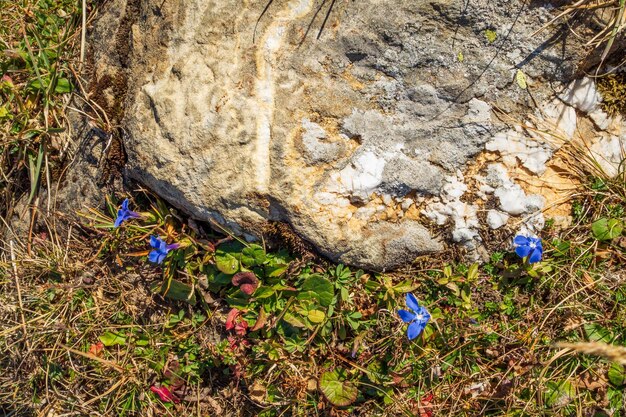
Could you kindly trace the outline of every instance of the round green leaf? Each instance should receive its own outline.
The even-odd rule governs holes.
[[[626,384],[626,375],[625,371],[624,366],[616,364],[612,364],[612,365],[608,372],[608,378],[611,383],[612,384],[618,387],[620,387]]]
[[[319,383],[319,388],[324,395],[333,405],[340,406],[347,406],[353,403],[356,399],[358,395],[358,391],[355,385],[351,382],[345,380],[346,375],[343,369],[338,368],[332,371],[323,373],[320,378]]]
[[[266,258],[266,254],[264,249],[259,245],[255,244],[251,244],[250,246],[243,249],[241,255],[241,260],[242,264],[248,267],[257,266],[263,264]]]
[[[316,324],[319,323],[323,322],[326,316],[324,312],[319,310],[310,310],[312,311],[308,311],[307,317],[311,322]]]
[[[594,222],[591,227],[593,235],[597,239],[601,241],[606,241],[611,240],[621,235],[623,230],[623,225],[621,221],[617,219],[611,218],[612,219],[605,218],[601,218]]]
[[[302,286],[302,291],[305,292],[310,291],[315,298],[319,301],[320,305],[327,307],[332,303],[334,294],[334,288],[332,283],[327,279],[319,275],[312,275],[305,280]]]
[[[239,269],[239,261],[235,257],[230,254],[226,253],[216,254],[215,261],[216,261],[216,265],[219,270],[225,274],[235,274]]]

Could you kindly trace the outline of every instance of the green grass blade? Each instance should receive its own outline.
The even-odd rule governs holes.
[[[41,170],[44,154],[44,148],[43,144],[40,144],[36,165],[34,161],[35,158],[31,155],[29,155],[29,164],[30,182],[31,188],[28,200],[28,205],[32,202],[39,183],[39,181],[41,174]]]

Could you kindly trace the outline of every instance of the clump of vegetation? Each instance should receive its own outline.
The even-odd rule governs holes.
[[[63,146],[61,138],[65,125],[65,109],[74,86],[71,80],[76,66],[75,58],[80,39],[78,27],[81,20],[80,2],[72,0],[15,0],[1,3],[0,12],[0,169],[3,174],[0,178],[0,216],[10,215],[16,201],[26,195],[28,205],[32,202],[42,181],[50,183],[61,165]]]
[[[619,306],[626,297],[626,276],[622,276],[624,213],[614,203],[619,200],[599,178],[591,178],[588,196],[574,204],[575,229],[543,241],[535,237],[516,237],[513,253],[506,246],[485,264],[443,264],[434,258],[418,272],[374,274],[297,259],[284,250],[268,251],[263,245],[243,242],[225,232],[217,233],[202,224],[187,221],[152,195],[139,195],[135,201],[109,202],[106,214],[95,209],[85,214],[82,237],[72,232],[65,244],[60,236],[39,232],[32,248],[36,256],[25,256],[23,245],[15,244],[13,257],[3,257],[0,267],[6,279],[1,294],[4,328],[0,338],[7,354],[0,364],[0,402],[25,412],[53,399],[62,410],[111,415],[144,415],[167,412],[177,415],[196,413],[218,414],[247,409],[242,415],[473,415],[489,413],[526,416],[569,415],[576,410],[617,410],[624,407],[622,388],[626,377],[621,363],[613,365],[593,356],[578,356],[575,351],[592,353],[589,343],[626,346],[626,319]],[[11,289],[10,284],[20,284],[22,299]],[[597,207],[599,201],[612,207]],[[553,344],[563,342],[559,351]]]
[[[606,75],[597,79],[597,88],[602,96],[602,101],[601,106],[603,110],[612,116],[619,114],[626,116],[626,75],[625,71],[620,73],[614,73]]]

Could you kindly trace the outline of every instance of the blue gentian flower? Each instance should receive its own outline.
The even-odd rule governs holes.
[[[122,204],[120,209],[118,211],[118,215],[114,223],[114,227],[118,227],[125,221],[132,218],[139,218],[142,216],[128,209],[128,205],[129,203],[128,199],[125,199]]]
[[[417,300],[413,294],[407,293],[406,298],[406,304],[413,312],[401,309],[397,311],[401,319],[406,323],[410,323],[408,327],[407,334],[409,340],[413,340],[423,331],[431,317],[425,307],[420,306]]]
[[[518,256],[522,258],[528,257],[528,262],[532,264],[540,261],[542,257],[543,253],[542,243],[540,238],[528,237],[519,235],[514,238],[514,243],[516,246],[515,251]]]
[[[153,250],[149,253],[148,258],[152,263],[161,264],[167,255],[170,250],[178,249],[181,245],[177,243],[167,245],[167,243],[157,236],[151,236],[150,241],[150,245],[156,250]]]

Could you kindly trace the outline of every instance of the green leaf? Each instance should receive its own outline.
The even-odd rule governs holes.
[[[583,327],[586,335],[589,340],[598,342],[611,343],[613,338],[611,333],[606,329],[594,323],[587,323],[583,325]]]
[[[44,156],[44,149],[43,145],[40,145],[38,154],[35,164],[35,157],[29,154],[29,173],[31,189],[28,199],[28,204],[30,204],[34,197],[38,187],[41,174],[41,169]]]
[[[324,372],[321,376],[319,382],[319,388],[329,402],[336,406],[347,406],[353,403],[356,399],[358,395],[358,391],[355,385],[351,382],[346,380],[346,372],[342,369],[338,368],[329,372]]]
[[[259,245],[255,244],[251,244],[250,246],[243,249],[241,255],[241,260],[242,264],[248,267],[256,266],[260,265],[264,263],[266,259],[266,254],[264,249]]]
[[[226,285],[231,284],[232,280],[232,274],[226,274],[222,272],[219,272],[213,276],[212,282],[218,285]]]
[[[302,328],[306,327],[306,326],[301,320],[297,318],[292,314],[288,312],[284,314],[282,319],[293,327]]]
[[[417,287],[417,285],[414,281],[410,280],[407,280],[397,284],[392,287],[395,293],[406,293],[414,291]]]
[[[167,281],[162,284],[160,291],[162,295],[170,299],[180,301],[186,301],[193,305],[197,302],[195,292],[192,286],[183,283],[173,279],[169,281],[169,286]]]
[[[602,241],[606,241],[611,240],[621,235],[623,231],[623,224],[620,220],[612,218],[611,219],[605,218],[601,218],[594,222],[591,227],[594,237],[598,240]]]
[[[311,322],[316,324],[319,323],[323,322],[326,317],[325,313],[323,311],[319,310],[309,310],[308,313],[307,317]]]
[[[517,85],[522,89],[526,89],[527,87],[527,83],[526,76],[519,68],[516,73],[515,78]]]
[[[103,335],[99,337],[100,341],[107,347],[119,345],[123,347],[126,343],[126,337],[117,333],[107,331]]]
[[[216,253],[215,257],[216,265],[219,270],[225,274],[231,275],[236,273],[239,269],[239,261],[232,255],[228,253]]]
[[[72,91],[72,86],[68,79],[66,78],[59,78],[56,85],[55,90],[56,93],[68,93]]]
[[[308,292],[313,293],[308,295],[305,299],[312,296],[319,301],[320,305],[327,307],[332,303],[334,295],[334,289],[332,283],[327,279],[319,275],[312,275],[305,280],[302,286],[302,290],[304,293]]]
[[[473,263],[469,268],[467,274],[467,280],[471,282],[477,279],[478,277],[478,263]]]
[[[543,398],[546,406],[550,407],[563,406],[567,404],[574,398],[576,394],[575,389],[570,382],[566,381],[558,382],[553,381],[549,381],[546,385],[546,389],[543,394]]]
[[[276,291],[274,287],[262,286],[255,291],[254,296],[255,299],[263,299],[271,297]]]
[[[622,386],[626,384],[626,374],[624,368],[624,366],[616,364],[612,364],[612,365],[608,372],[608,378],[611,383],[612,384],[618,387]]]
[[[274,265],[272,266],[266,266],[265,270],[267,277],[273,278],[274,277],[278,277],[282,275],[287,271],[288,267],[288,265]]]

